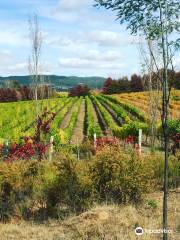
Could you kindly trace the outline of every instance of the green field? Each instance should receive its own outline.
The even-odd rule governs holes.
[[[69,142],[74,143],[78,140],[81,142],[86,138],[92,139],[95,132],[98,137],[103,136],[115,136],[123,139],[130,135],[136,136],[139,128],[143,129],[144,134],[148,136],[148,101],[146,96],[142,93],[137,94],[129,94],[110,96],[98,94],[79,98],[76,97],[72,98],[65,96],[54,99],[40,100],[38,104],[39,106],[39,115],[40,117],[45,107],[51,112],[56,113],[56,117],[51,125],[51,133],[59,138],[61,143],[65,143]],[[35,128],[35,108],[34,101],[23,101],[25,102],[1,103],[0,108],[1,113],[0,118],[0,141],[3,142],[7,140],[14,142],[14,141],[18,142],[23,136],[32,136]],[[179,99],[176,103],[175,100],[171,106],[178,109]],[[144,105],[141,103],[144,98]]]
[[[143,126],[145,125],[145,118],[142,118],[142,113],[139,112],[139,116],[132,113],[131,114],[117,103],[105,96],[96,96],[92,95],[84,98],[73,98],[65,97],[54,99],[39,101],[39,116],[45,107],[51,112],[56,113],[56,116],[51,126],[55,134],[64,135],[66,140],[70,141],[73,137],[74,131],[78,135],[74,137],[82,139],[85,137],[92,138],[95,132],[98,136],[109,135],[113,135],[117,136],[121,131],[122,135],[124,126],[128,126],[133,122]],[[0,107],[1,114],[0,119],[0,136],[1,142],[6,140],[15,141],[19,141],[24,136],[30,136],[34,133],[35,121],[35,110],[34,101],[28,101],[24,102],[2,103],[1,102]],[[81,120],[80,131],[76,131],[76,127]]]

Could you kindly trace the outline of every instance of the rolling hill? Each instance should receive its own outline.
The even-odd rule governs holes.
[[[103,84],[106,79],[102,77],[84,77],[70,76],[66,76],[48,75],[44,75],[46,76],[42,76],[46,79],[43,81],[50,83],[56,87],[54,88],[62,88],[67,89],[72,87],[78,84],[83,84],[87,85],[91,88],[101,88]],[[27,74],[27,76],[14,76],[4,77],[0,77],[0,85],[3,85],[7,83],[8,82],[14,81],[18,81],[21,85],[29,85],[30,83],[30,78]]]

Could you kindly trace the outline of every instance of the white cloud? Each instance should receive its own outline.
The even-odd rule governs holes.
[[[15,59],[15,58],[11,52],[10,50],[2,49],[4,50],[0,50],[0,66],[6,65],[12,63]]]
[[[179,56],[175,58],[174,59],[173,63],[175,70],[179,71],[180,69],[180,56]]]
[[[52,7],[52,6],[47,8],[47,7],[42,8],[41,15],[47,17],[51,19],[57,20],[61,22],[68,23],[72,23],[80,21],[85,17],[87,18],[90,16],[89,13],[89,7],[92,7],[93,5],[93,0],[59,0],[58,5],[55,6],[57,7]]]
[[[55,45],[61,47],[67,46],[68,47],[72,46],[76,48],[79,46],[82,48],[83,46],[88,44],[92,46],[94,44],[95,44],[99,47],[111,47],[116,48],[120,47],[134,44],[138,44],[139,41],[138,38],[130,36],[129,35],[124,33],[124,34],[113,31],[98,30],[95,30],[91,31],[84,31],[70,32],[65,35],[61,35],[54,37],[53,37],[49,34],[47,37],[46,43],[51,45]]]
[[[50,36],[50,35],[49,33],[47,37],[46,35],[45,42],[46,44],[53,45],[64,46],[68,46],[74,42],[68,37],[64,36],[60,36],[59,37],[57,36],[53,36],[55,37]]]
[[[58,7],[60,11],[73,11],[81,9],[85,7],[87,7],[91,5],[93,5],[93,1],[91,0],[60,0],[59,3],[59,7]]]
[[[10,65],[6,67],[9,71],[23,71],[23,72],[27,69],[28,65],[26,62],[20,62],[13,65]]]
[[[88,60],[96,61],[100,61],[113,62],[121,60],[122,58],[121,54],[117,51],[108,51],[106,52],[98,50],[89,50],[82,52],[78,54],[80,58],[84,58]]]
[[[0,44],[5,44],[11,46],[16,46],[14,47],[19,46],[17,47],[22,46],[27,46],[29,44],[27,36],[23,35],[23,33],[18,31],[18,30],[13,29],[10,29],[6,30],[0,30]]]
[[[72,69],[72,68],[79,69],[106,69],[104,70],[111,69],[122,69],[126,66],[125,63],[121,62],[102,61],[95,61],[88,59],[77,58],[79,57],[75,58],[61,58],[59,59],[59,63],[60,67]]]
[[[138,43],[138,39],[135,37],[130,36],[126,33],[121,33],[113,31],[99,30],[95,30],[93,31],[92,31],[85,33],[82,34],[82,39],[89,42],[95,42],[100,46],[104,46],[115,47],[127,45],[132,44],[136,44]]]

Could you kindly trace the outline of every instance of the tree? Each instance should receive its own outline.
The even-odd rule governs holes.
[[[177,72],[175,75],[175,80],[173,85],[174,87],[175,88],[179,90],[180,90],[180,72]]]
[[[22,100],[28,100],[32,99],[31,89],[30,88],[26,86],[22,86],[19,90],[22,96]]]
[[[29,59],[29,72],[32,79],[32,85],[34,92],[35,107],[36,121],[38,118],[38,89],[41,82],[40,69],[40,60],[42,41],[42,34],[40,30],[39,25],[38,16],[35,14],[32,19],[29,20],[30,35],[31,47],[31,55]]]
[[[180,11],[180,0],[155,0],[151,1],[147,0],[136,1],[132,0],[95,0],[99,6],[103,6],[107,9],[110,9],[117,12],[117,16],[121,23],[127,23],[127,28],[131,30],[131,34],[135,34],[139,33],[145,36],[147,40],[157,40],[159,49],[158,50],[161,57],[162,62],[163,66],[163,72],[162,76],[157,76],[160,78],[162,86],[162,120],[164,143],[164,155],[165,159],[164,164],[164,184],[163,189],[164,193],[163,202],[163,227],[166,231],[163,232],[163,239],[166,240],[168,239],[167,228],[168,228],[167,219],[167,207],[168,185],[168,144],[169,140],[168,133],[168,122],[169,104],[170,90],[168,84],[168,67],[172,65],[172,70],[173,68],[172,59],[177,49],[180,45],[180,39],[178,39],[176,34],[180,32],[180,23],[179,19]],[[150,48],[150,53],[158,72],[159,71],[158,64]]]
[[[123,77],[117,80],[113,80],[110,78],[107,79],[104,84],[103,89],[103,93],[106,94],[122,93],[126,92],[130,92],[131,90],[130,82],[127,77]]]
[[[149,126],[150,132],[149,130],[150,139],[150,143],[151,151],[155,151],[157,132],[157,123],[159,115],[160,105],[161,94],[160,93],[161,88],[161,84],[157,75],[157,73],[155,73],[155,66],[151,55],[150,52],[153,52],[156,59],[158,59],[158,54],[156,54],[157,45],[151,41],[148,41],[147,44],[142,44],[140,41],[140,53],[142,61],[142,72],[144,73],[143,80],[144,88],[147,92],[148,98],[148,108],[149,122]]]
[[[135,74],[134,73],[131,77],[131,83],[130,81],[131,91],[135,92],[139,92],[143,91],[143,85],[141,76],[139,76]]]
[[[85,96],[89,94],[90,90],[90,88],[88,86],[84,85],[78,85],[70,89],[69,94],[70,97],[74,97],[79,96],[77,97],[84,96]]]
[[[108,77],[110,78],[106,78],[108,79],[104,82],[103,88],[103,92],[104,94],[108,93],[108,90],[109,88],[113,82],[112,78]]]

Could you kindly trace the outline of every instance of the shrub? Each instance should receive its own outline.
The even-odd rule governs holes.
[[[124,124],[121,128],[120,133],[119,131],[119,136],[121,139],[125,139],[129,136],[133,136],[135,139],[136,142],[138,139],[139,133],[139,129],[142,129],[143,133],[143,134],[148,135],[149,129],[147,124],[145,123],[134,121],[133,122],[126,124]]]
[[[13,217],[27,219],[37,216],[39,218],[43,218],[46,216],[40,214],[41,210],[46,208],[46,197],[45,190],[53,181],[54,176],[56,175],[54,167],[49,163],[44,161],[40,162],[34,160],[28,162],[20,161],[16,161],[9,164],[5,162],[1,163],[0,168],[0,221],[6,221]]]
[[[149,161],[152,167],[151,168],[153,169],[154,177],[155,184],[158,189],[162,189],[164,178],[164,159],[162,155],[153,154],[148,157],[147,156],[147,161]],[[177,152],[175,156],[173,156],[171,155],[168,160],[169,170],[169,188],[178,188],[180,184],[180,163],[179,152]]]
[[[23,163],[22,161],[18,161],[10,164],[5,163],[1,163],[0,168],[0,220],[8,220],[11,216],[15,215],[21,217],[19,211],[17,204],[18,205],[22,204],[23,202],[27,201],[28,198],[32,196],[33,190],[33,184],[35,184],[34,179],[37,176],[38,172],[37,165],[38,167],[37,162]],[[25,213],[23,211],[22,215]]]
[[[79,162],[70,155],[68,154],[60,154],[56,160],[55,165],[57,169],[57,175],[53,183],[47,190],[47,203],[49,212],[53,211],[53,214],[58,211],[60,211],[60,213],[65,212],[73,211],[74,212],[79,212],[88,208],[92,204],[93,200],[93,193],[92,182],[88,174],[88,165],[84,162]]]
[[[146,201],[147,207],[148,207],[155,210],[157,207],[158,206],[156,201],[151,199]]]
[[[121,150],[117,147],[107,147],[97,154],[93,160],[90,168],[90,172],[93,183],[95,188],[98,193],[101,200],[111,200],[115,201],[119,203],[128,201],[135,202],[139,201],[141,198],[143,193],[146,193],[152,186],[153,171],[149,163],[140,157],[134,152],[128,154]]]
[[[124,150],[117,146],[106,146],[94,156],[89,156],[90,161],[86,160],[77,161],[70,152],[69,149],[58,154],[52,162],[42,161],[16,161],[11,163],[3,162],[0,165],[0,220],[8,220],[12,217],[28,219],[34,218],[42,220],[51,217],[63,217],[73,212],[78,213],[87,209],[95,202],[109,202],[124,203],[129,202],[136,203],[140,201],[144,193],[163,187],[163,175],[164,167],[162,155],[152,154],[140,156],[131,149]],[[178,152],[177,155],[169,157],[169,187],[178,187],[180,182],[180,155]],[[90,146],[84,146],[85,149],[91,150]],[[151,203],[149,204],[152,208],[155,205]]]

